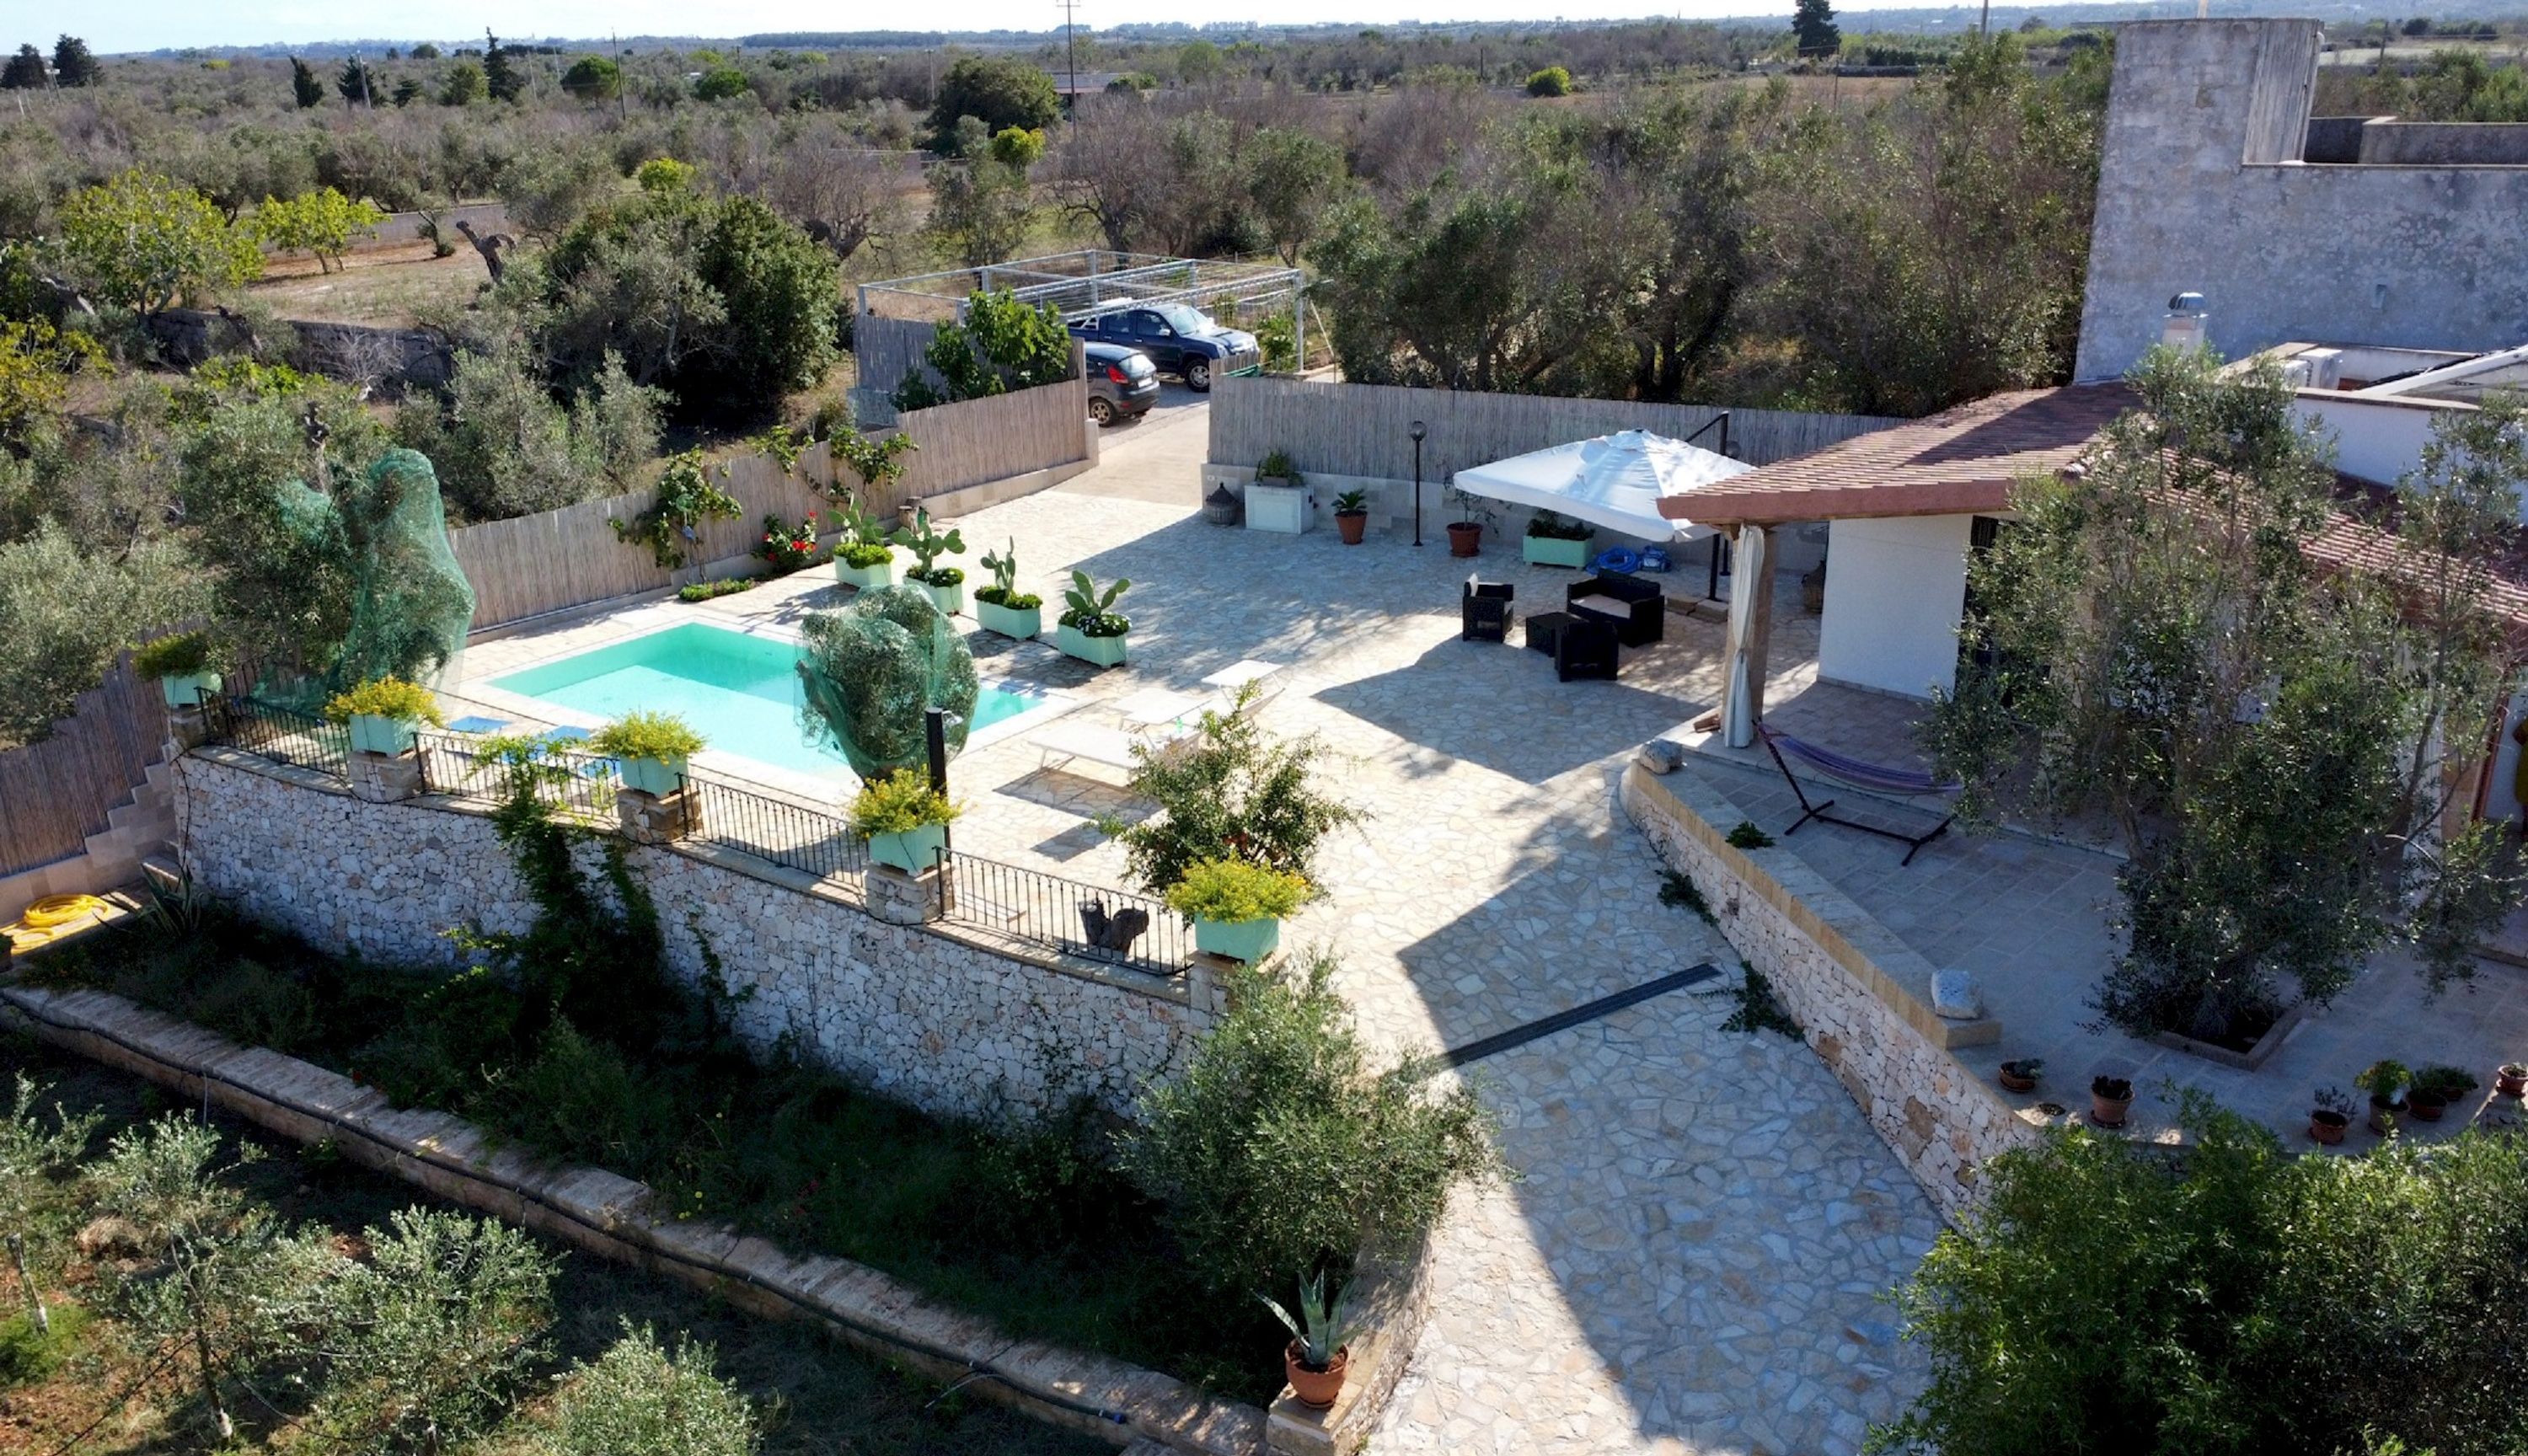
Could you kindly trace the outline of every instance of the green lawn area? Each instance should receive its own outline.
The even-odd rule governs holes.
[[[680,1330],[716,1347],[717,1371],[751,1398],[764,1420],[769,1456],[1089,1456],[1112,1448],[1097,1438],[1063,1431],[963,1392],[940,1398],[941,1382],[906,1374],[854,1352],[807,1324],[765,1321],[632,1269],[548,1244],[560,1269],[553,1286],[552,1371],[595,1358],[621,1335],[624,1322],[655,1326],[663,1339]],[[21,1299],[13,1277],[0,1265],[0,1300],[14,1319],[0,1322],[0,1449],[50,1452],[91,1422],[102,1422],[76,1450],[96,1453],[171,1453],[204,1450],[187,1389],[180,1380],[134,1381],[137,1362],[118,1341],[112,1320],[89,1319],[84,1300],[99,1288],[100,1271],[76,1253],[54,1276],[56,1330],[78,1329],[47,1361],[23,1362]],[[394,1211],[437,1202],[404,1183],[260,1134],[242,1122],[216,1115],[212,1121],[228,1139],[260,1147],[267,1156],[238,1170],[236,1180],[283,1220],[350,1236],[385,1223]],[[49,1087],[40,1105],[100,1112],[106,1119],[87,1150],[94,1159],[114,1132],[173,1110],[153,1085],[0,1032],[0,1079],[21,1068]],[[222,1450],[293,1451],[307,1445],[289,1425],[258,1414],[241,1406],[239,1441]],[[500,1434],[465,1447],[470,1456],[507,1456],[528,1446]],[[70,1228],[46,1228],[34,1242],[42,1250],[71,1250]],[[115,1394],[135,1390],[121,1408],[107,1410]]]

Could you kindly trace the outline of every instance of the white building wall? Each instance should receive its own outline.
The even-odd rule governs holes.
[[[1820,678],[1918,698],[1954,687],[1959,626],[1965,603],[1965,574],[1973,518],[1967,514],[1923,517],[1836,520],[1831,527],[1818,660]]]
[[[2304,390],[2297,395],[2309,427],[2335,446],[2339,470],[2381,485],[2396,485],[2401,475],[2419,464],[2424,446],[2431,441],[2434,417],[2446,406],[2418,400],[2367,399],[2355,395]]]

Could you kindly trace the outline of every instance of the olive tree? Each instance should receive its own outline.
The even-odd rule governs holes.
[[[627,1326],[623,1336],[595,1362],[577,1369],[557,1397],[544,1448],[555,1456],[750,1456],[761,1447],[761,1424],[745,1395],[713,1373],[713,1348],[681,1338],[672,1349],[662,1346],[651,1327]]]
[[[2212,358],[2158,351],[2135,369],[2136,407],[2107,426],[2080,470],[2021,483],[2012,499],[2019,520],[1970,565],[1975,633],[1992,649],[1962,661],[1955,691],[1940,697],[1923,732],[1939,764],[1968,784],[1962,811],[1984,822],[2007,810],[2097,814],[2116,829],[2131,858],[2120,877],[2126,949],[2092,999],[2103,1018],[2139,1035],[2170,1029],[2214,1041],[2249,1042],[2287,1004],[2285,985],[2322,1007],[2376,950],[2400,939],[2419,945],[2434,984],[2472,973],[2472,943],[2517,900],[2518,882],[2495,825],[2446,826],[2518,661],[2487,599],[2509,542],[2528,460],[2515,402],[2444,418],[2420,467],[2400,484],[2394,520],[2352,524],[2340,511],[2330,455],[2302,425],[2295,397],[2269,363],[2225,376]],[[2347,549],[2366,530],[2375,549]]]
[[[73,1116],[55,1105],[48,1124],[34,1107],[40,1088],[21,1070],[16,1077],[14,1099],[5,1121],[0,1121],[0,1223],[5,1223],[5,1238],[32,1328],[40,1334],[50,1331],[50,1317],[28,1251],[32,1227],[38,1210],[53,1198],[55,1173],[78,1163],[100,1120],[94,1115]]]

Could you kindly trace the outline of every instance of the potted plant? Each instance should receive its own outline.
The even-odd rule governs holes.
[[[2314,1096],[2309,1128],[2309,1136],[2322,1145],[2339,1145],[2344,1141],[2353,1109],[2352,1099],[2339,1088],[2325,1087],[2317,1090]]]
[[[1529,563],[1577,569],[1586,567],[1594,532],[1592,525],[1540,508],[1531,519],[1522,542],[1522,558]]]
[[[1295,488],[1303,483],[1303,479],[1295,469],[1291,460],[1286,451],[1277,448],[1268,453],[1256,468],[1253,484],[1269,488]]]
[[[872,860],[917,874],[933,866],[946,842],[946,825],[959,815],[959,806],[931,787],[924,772],[910,767],[867,783],[848,809],[852,832],[867,843]]]
[[[2500,1095],[2515,1098],[2528,1096],[2528,1064],[2506,1063],[2498,1067],[2496,1089]]]
[[[815,563],[817,551],[817,517],[813,511],[794,527],[784,523],[775,515],[766,512],[763,519],[763,539],[754,553],[770,564],[775,574],[787,574]]]
[[[1368,512],[1366,506],[1367,495],[1365,490],[1355,489],[1339,494],[1334,501],[1335,518],[1342,542],[1346,545],[1360,545],[1364,540]]]
[[[1187,868],[1182,879],[1165,893],[1168,906],[1194,920],[1197,950],[1248,962],[1259,962],[1279,947],[1281,921],[1297,909],[1310,893],[1307,881],[1298,875],[1234,859],[1199,860]]]
[[[329,722],[348,725],[352,750],[394,755],[412,750],[419,725],[441,726],[445,723],[434,695],[427,688],[391,676],[366,681],[329,701],[324,711]]]
[[[1328,1297],[1328,1275],[1321,1271],[1303,1284],[1296,1319],[1277,1301],[1259,1293],[1258,1297],[1293,1334],[1286,1350],[1286,1375],[1297,1401],[1318,1411],[1330,1408],[1339,1396],[1347,1375],[1347,1334],[1350,1322],[1342,1291]]]
[[[140,649],[132,658],[134,670],[141,675],[157,679],[166,704],[171,707],[198,707],[206,695],[216,695],[224,685],[221,675],[210,667],[210,639],[206,633],[192,632],[159,638]]]
[[[1495,519],[1495,512],[1484,498],[1462,491],[1450,483],[1443,496],[1454,509],[1456,518],[1446,526],[1450,545],[1450,554],[1455,557],[1473,557],[1478,554],[1483,532]]]
[[[1041,597],[1017,591],[1017,568],[1014,538],[1000,553],[985,553],[980,564],[993,573],[993,583],[975,591],[975,614],[987,630],[1021,641],[1032,639],[1041,631]]]
[[[1102,667],[1121,665],[1128,660],[1130,619],[1113,609],[1114,604],[1131,586],[1129,579],[1120,579],[1101,594],[1092,578],[1083,571],[1074,570],[1072,588],[1065,592],[1066,608],[1058,620],[1057,647],[1065,653]]]
[[[2125,1125],[2133,1097],[2132,1083],[2128,1078],[2099,1075],[2092,1080],[2092,1124],[2101,1127],[2121,1127]]]
[[[1301,535],[1309,528],[1311,511],[1304,488],[1304,481],[1286,452],[1276,449],[1263,458],[1247,488],[1242,509],[1246,529]]]
[[[2028,1058],[2002,1062],[1999,1068],[1999,1081],[2006,1090],[2022,1093],[2034,1091],[2043,1064],[2042,1058]]]
[[[2369,1125],[2373,1131],[2385,1135],[2395,1131],[2396,1115],[2403,1107],[2401,1096],[2412,1080],[2411,1071],[2400,1063],[2391,1059],[2383,1059],[2374,1063],[2355,1077],[2355,1086],[2369,1094],[2370,1107]]]
[[[916,507],[912,527],[896,534],[895,542],[913,552],[918,565],[906,575],[909,582],[920,587],[943,614],[955,614],[965,606],[964,572],[958,567],[934,565],[942,554],[962,554],[965,549],[961,532],[953,528],[943,535],[934,530],[926,509]]]
[[[621,779],[626,787],[660,798],[674,794],[682,783],[690,756],[704,749],[706,740],[680,716],[670,713],[636,711],[608,723],[589,738],[590,749],[619,762]]]
[[[837,522],[844,535],[835,552],[835,572],[838,583],[862,589],[889,586],[896,583],[895,555],[889,544],[889,535],[877,517],[862,509],[856,501],[845,501],[837,510]]]
[[[2438,1065],[2423,1068],[2415,1073],[2408,1097],[2408,1108],[2416,1118],[2425,1120],[2438,1120],[2448,1108],[2481,1085],[2470,1073],[2455,1066]]]

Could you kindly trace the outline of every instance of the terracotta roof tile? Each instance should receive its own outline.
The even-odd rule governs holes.
[[[1660,502],[1661,514],[1704,524],[1772,523],[1845,518],[1997,512],[2006,508],[2012,485],[2027,473],[2056,471],[2076,458],[2101,428],[2133,403],[2133,393],[2120,382],[2003,393],[1772,464]]]

